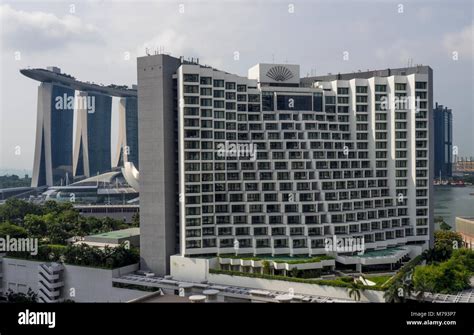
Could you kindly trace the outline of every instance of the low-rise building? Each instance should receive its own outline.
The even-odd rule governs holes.
[[[455,223],[456,227],[456,232],[460,233],[462,237],[465,247],[469,248],[474,249],[474,217],[456,217]]]

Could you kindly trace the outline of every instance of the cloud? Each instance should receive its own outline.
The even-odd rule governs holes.
[[[414,54],[416,54],[416,43],[410,43],[405,40],[397,40],[392,43],[387,45],[383,47],[379,46],[375,49],[375,58],[380,62],[382,62],[388,65],[392,63],[392,66],[400,67],[407,66],[408,60],[413,58]]]
[[[468,26],[458,32],[445,34],[443,40],[443,44],[446,50],[451,53],[454,52],[458,52],[460,59],[470,59],[474,58],[474,22],[473,22]]]
[[[0,5],[1,36],[2,47],[10,50],[31,51],[44,51],[61,48],[75,42],[86,43],[98,43],[102,40],[96,27],[90,24],[86,24],[79,18],[73,15],[66,15],[60,18],[53,14],[38,11],[32,12],[27,12],[13,9],[10,5]]]

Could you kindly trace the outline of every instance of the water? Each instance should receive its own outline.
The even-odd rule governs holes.
[[[465,216],[474,217],[474,195],[470,195],[470,193],[474,193],[474,187],[470,186],[464,187],[434,186],[434,217],[442,217],[449,224],[454,227],[455,225],[455,216]]]

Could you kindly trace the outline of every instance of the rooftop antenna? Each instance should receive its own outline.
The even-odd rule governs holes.
[[[147,56],[150,56],[149,49],[147,48],[145,48],[145,53],[146,51]]]

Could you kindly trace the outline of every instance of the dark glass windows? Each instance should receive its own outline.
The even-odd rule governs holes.
[[[277,94],[277,110],[293,110],[308,111],[312,110],[312,97],[305,95],[287,95]]]

